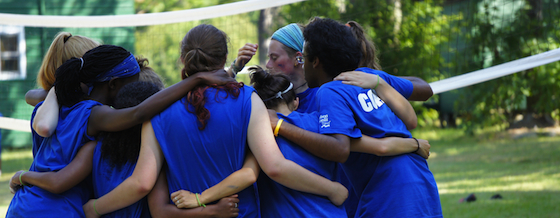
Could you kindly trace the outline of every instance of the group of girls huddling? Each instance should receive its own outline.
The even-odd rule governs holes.
[[[15,194],[8,209],[7,217],[325,217],[442,217],[439,195],[435,180],[427,165],[430,146],[426,140],[412,138],[409,130],[417,126],[416,115],[408,100],[425,100],[433,94],[429,86],[424,80],[413,77],[396,77],[381,71],[374,46],[366,37],[361,27],[356,22],[340,23],[330,19],[314,18],[305,26],[291,23],[275,32],[269,44],[267,68],[251,67],[251,86],[235,81],[234,77],[256,53],[258,45],[249,43],[240,49],[237,58],[228,70],[224,70],[228,52],[227,35],[212,25],[201,24],[188,31],[180,44],[183,81],[164,89],[158,75],[148,66],[146,59],[138,58],[119,46],[101,45],[86,37],[60,33],[51,45],[38,75],[38,82],[43,89],[28,91],[26,101],[36,106],[31,118],[34,159],[29,171],[19,171],[11,178],[10,187]]]

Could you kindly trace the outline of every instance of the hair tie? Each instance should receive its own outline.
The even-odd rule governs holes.
[[[263,101],[263,102],[274,99],[278,98],[283,99],[282,95],[286,93],[292,89],[293,87],[293,83],[290,83],[290,84],[287,89],[283,91],[279,91],[276,95],[264,100]]]
[[[81,63],[80,70],[82,70],[84,63],[84,62],[83,58],[80,58]]]
[[[348,23],[345,24],[346,26],[351,28],[351,25]]]
[[[68,36],[64,37],[64,41],[62,42],[66,43],[71,36],[72,38],[72,34],[71,34]]]

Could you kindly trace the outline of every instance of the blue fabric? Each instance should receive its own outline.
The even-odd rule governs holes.
[[[278,41],[284,45],[302,53],[303,53],[303,47],[304,41],[303,34],[300,28],[297,24],[293,23],[292,23],[281,28],[273,33],[272,38],[273,39]]]
[[[40,146],[33,145],[34,149],[38,148],[29,171],[46,172],[60,170],[69,164],[76,155],[79,150],[85,143],[94,139],[93,137],[87,135],[87,126],[92,107],[102,104],[95,101],[87,100],[78,103],[71,107],[62,106],[60,110],[58,124],[53,135],[43,139]],[[51,217],[56,214],[64,214],[65,217],[84,217],[82,205],[90,199],[91,182],[87,179],[78,185],[61,194],[53,194],[34,186],[32,187],[25,186],[16,192],[8,208],[7,217]],[[34,143],[40,141],[34,139]]]
[[[397,92],[401,93],[401,95],[407,99],[410,97],[413,91],[413,85],[411,81],[398,77],[394,76],[383,71],[375,70],[370,68],[364,67],[355,70],[377,75],[378,75],[394,88]]]
[[[299,99],[299,105],[296,111],[302,113],[310,113],[316,111],[317,111],[318,108],[315,100],[315,96],[319,88],[320,87],[317,87],[313,88],[309,88],[303,92],[296,95]]]
[[[329,199],[325,197],[298,191],[288,188],[272,180],[266,174],[261,173],[257,182],[261,201],[262,217],[347,217],[345,210],[342,206],[335,206]],[[290,141],[280,136],[276,138],[277,143],[282,153],[286,159],[291,160],[297,164],[317,174],[334,181],[337,177],[338,163],[322,159],[308,152],[304,149]],[[317,119],[317,113],[308,114],[293,112],[287,116],[278,113],[278,118],[283,118],[287,122],[293,124],[303,129],[314,132],[318,132]]]
[[[93,81],[89,81],[94,83],[97,82],[102,82],[107,81],[114,77],[125,78],[133,76],[139,73],[140,71],[140,66],[139,66],[137,61],[133,55],[132,54],[124,60],[119,64],[110,70],[105,73],[101,74],[99,74]]]
[[[94,198],[98,198],[108,193],[122,183],[127,178],[131,176],[137,163],[131,163],[129,162],[120,166],[111,166],[110,162],[102,156],[101,148],[103,147],[101,140],[100,141],[95,148],[93,157],[92,178],[93,182]],[[147,198],[146,196],[139,201],[129,206],[108,214],[104,214],[103,217],[113,217],[117,218],[121,217],[140,218],[147,218],[151,217],[148,207]]]
[[[151,120],[155,135],[160,145],[166,161],[164,168],[167,174],[169,193],[182,189],[197,193],[200,193],[218,183],[234,172],[242,168],[248,148],[247,144],[247,131],[251,110],[251,95],[254,89],[245,85],[240,90],[239,98],[225,97],[227,93],[210,87],[205,91],[206,101],[205,107],[210,111],[210,117],[204,130],[199,130],[196,115],[187,111],[184,103],[186,99],[184,98],[176,102]],[[258,194],[256,183],[238,193],[239,197],[239,217],[260,217]]]
[[[342,180],[343,184],[353,191],[346,203],[348,212],[356,211],[354,215],[349,213],[349,217],[442,217],[441,208],[437,186],[434,178],[428,167],[427,161],[417,154],[406,154],[388,157],[379,157],[374,155],[351,152],[348,159],[342,166],[343,173],[347,176],[347,180]],[[324,84],[317,93],[317,99],[319,106],[319,116],[320,134],[343,134],[353,138],[360,138],[362,134],[377,138],[389,136],[412,137],[403,122],[393,113],[389,107],[370,90],[343,84],[339,81],[335,81]]]

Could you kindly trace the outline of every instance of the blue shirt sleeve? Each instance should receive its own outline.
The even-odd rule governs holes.
[[[316,95],[316,100],[319,107],[319,133],[324,134],[343,134],[353,138],[360,138],[362,135],[361,130],[357,128],[357,124],[354,118],[353,110],[347,101],[347,98],[343,92],[339,92],[336,88],[341,88],[332,85],[335,83],[341,83],[338,81],[336,82],[331,82],[322,86],[318,91]]]
[[[398,92],[402,95],[407,99],[410,97],[413,91],[413,85],[411,81],[398,77],[394,76],[383,71],[375,70],[369,68],[361,67],[363,68],[358,68],[357,71],[361,71],[367,73],[378,75],[382,78],[389,84]]]

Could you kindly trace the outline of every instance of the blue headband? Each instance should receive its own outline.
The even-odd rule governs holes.
[[[130,56],[125,59],[120,63],[116,66],[107,72],[99,75],[87,84],[89,88],[88,95],[90,95],[93,88],[93,84],[95,83],[108,81],[115,77],[121,78],[125,78],[133,76],[140,72],[140,67],[135,57],[131,54]],[[83,64],[83,58],[82,60],[82,66]]]
[[[293,23],[279,29],[272,35],[272,39],[276,40],[288,47],[300,52],[303,52],[303,45],[304,41],[303,34],[300,28],[297,24]]]
[[[132,54],[116,66],[107,72],[99,75],[90,82],[94,82],[93,83],[99,82],[103,82],[108,81],[114,77],[125,78],[133,76],[139,73],[140,71],[140,67],[134,56]]]

